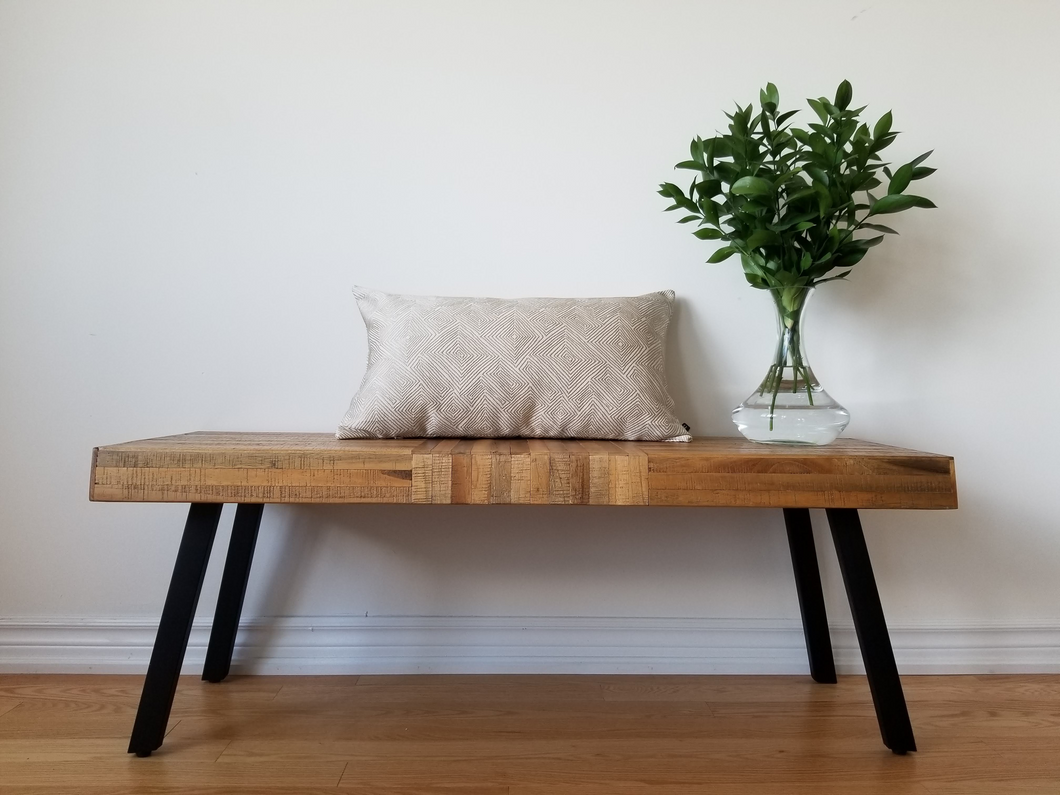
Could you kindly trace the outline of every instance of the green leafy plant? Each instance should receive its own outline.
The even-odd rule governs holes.
[[[687,192],[674,183],[661,183],[659,193],[673,202],[666,211],[686,210],[679,223],[697,223],[693,234],[699,239],[724,243],[706,261],[714,264],[739,253],[747,281],[754,287],[771,291],[785,326],[796,329],[792,352],[795,390],[801,378],[812,403],[809,377],[802,366],[796,322],[808,289],[828,281],[846,278],[871,248],[896,231],[876,222],[876,216],[898,213],[914,207],[933,208],[931,200],[906,192],[913,182],[931,175],[935,169],[922,165],[930,151],[893,170],[880,154],[896,139],[890,111],[881,116],[871,128],[859,118],[866,107],[851,109],[852,86],[844,79],[831,102],[825,97],[806,100],[819,120],[801,128],[788,123],[798,110],[779,112],[779,92],[772,82],[760,91],[760,110],[756,114],[752,103],[727,114],[729,131],[706,139],[697,136],[690,144],[691,159],[678,163],[675,168],[697,172]],[[762,385],[776,396],[785,365],[781,361]],[[885,195],[873,194],[884,186],[881,175],[887,179]]]

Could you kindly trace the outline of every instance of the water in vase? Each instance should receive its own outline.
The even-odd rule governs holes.
[[[813,288],[798,288],[771,291],[777,311],[778,339],[773,361],[759,388],[732,412],[733,421],[744,436],[752,441],[768,443],[824,445],[834,441],[849,423],[849,413],[822,388],[811,368],[806,354],[803,339],[806,306]]]

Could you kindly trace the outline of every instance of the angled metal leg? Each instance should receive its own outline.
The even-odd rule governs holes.
[[[891,643],[858,513],[853,509],[828,509],[827,514],[843,577],[872,696],[884,744],[898,755],[917,750]]]
[[[811,519],[808,509],[784,509],[784,515],[807,648],[811,676],[818,683],[837,683],[836,673],[828,626],[819,567],[812,531]]]
[[[202,678],[213,683],[221,682],[229,674],[240,616],[243,604],[257,537],[264,506],[260,504],[240,504],[237,509],[222,580]]]
[[[191,504],[162,614],[138,709],[128,751],[139,756],[147,756],[162,744],[201,588],[221,511],[222,504]]]

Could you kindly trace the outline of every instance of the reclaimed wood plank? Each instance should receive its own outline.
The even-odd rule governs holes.
[[[529,504],[531,500],[532,487],[531,480],[531,456],[529,442],[524,439],[516,439],[511,442],[510,474],[511,482],[511,492],[510,503],[515,504]]]
[[[531,504],[546,504],[550,502],[549,495],[551,458],[547,444],[543,440],[533,439],[528,441],[531,459]]]
[[[549,457],[548,503],[553,504],[571,504],[571,446],[566,440],[545,440],[546,447]]]
[[[200,432],[96,448],[93,452],[89,496],[100,501],[338,503],[669,505],[735,507],[818,507],[944,509],[958,506],[953,457],[846,439],[824,447],[760,445],[736,438],[699,439],[688,443],[531,439],[450,439],[338,440],[328,434]]]
[[[471,504],[472,482],[471,451],[473,444],[473,440],[461,440],[453,449],[451,456],[452,461],[451,468],[452,475],[451,498],[451,504]]]
[[[496,444],[492,452],[491,462],[490,504],[510,504],[512,500],[511,465],[511,459],[510,444]]]
[[[471,453],[471,485],[470,504],[489,504],[492,491],[491,479],[492,475],[492,440],[486,439],[481,439],[473,442]]]
[[[460,440],[455,439],[441,441],[432,451],[432,460],[431,464],[432,480],[431,503],[436,504],[448,504],[452,502],[452,452]]]

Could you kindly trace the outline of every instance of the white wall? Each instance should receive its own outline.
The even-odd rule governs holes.
[[[680,412],[700,435],[736,433],[727,415],[764,375],[775,332],[767,295],[748,288],[734,263],[706,266],[709,246],[692,238],[654,192],[694,136],[722,126],[722,111],[772,79],[791,108],[849,78],[874,116],[894,108],[899,162],[934,147],[937,175],[921,185],[940,207],[895,218],[903,234],[871,253],[848,284],[829,285],[818,294],[808,346],[819,377],[853,414],[848,435],[955,455],[962,508],[955,512],[866,512],[864,521],[887,614],[907,663],[980,670],[1060,668],[1060,514],[1057,463],[1060,370],[1054,325],[1060,284],[1055,227],[1060,183],[1058,5],[1046,2],[506,2],[3,2],[0,17],[0,667],[48,669],[141,665],[162,603],[184,516],[181,506],[90,504],[86,496],[92,446],[195,429],[332,430],[362,375],[366,340],[349,289],[354,282],[392,291],[510,296],[628,294],[670,287],[681,297],[668,368]],[[663,670],[674,652],[665,643],[634,654],[622,641],[591,640],[592,628],[687,629],[701,640],[721,626],[765,633],[740,643],[760,649],[797,628],[798,613],[779,511],[455,508],[426,515],[414,507],[268,508],[247,601],[246,618],[287,616],[299,626],[394,627],[416,615],[419,628],[455,627],[457,641],[494,626],[499,647],[433,666],[431,641],[408,639],[404,661],[376,668],[579,670]],[[849,623],[829,540],[818,535],[833,623]],[[521,653],[500,636],[527,624],[513,617],[538,617],[545,649]],[[932,658],[924,649],[962,636],[966,656]],[[140,633],[125,658],[102,650],[130,626]],[[356,643],[338,652],[332,668],[367,668]],[[220,571],[216,560],[198,609],[209,616]],[[805,666],[796,643],[771,669]],[[706,648],[704,670],[755,668],[716,660]],[[580,643],[612,649],[588,664]],[[93,627],[79,652],[70,632]]]

